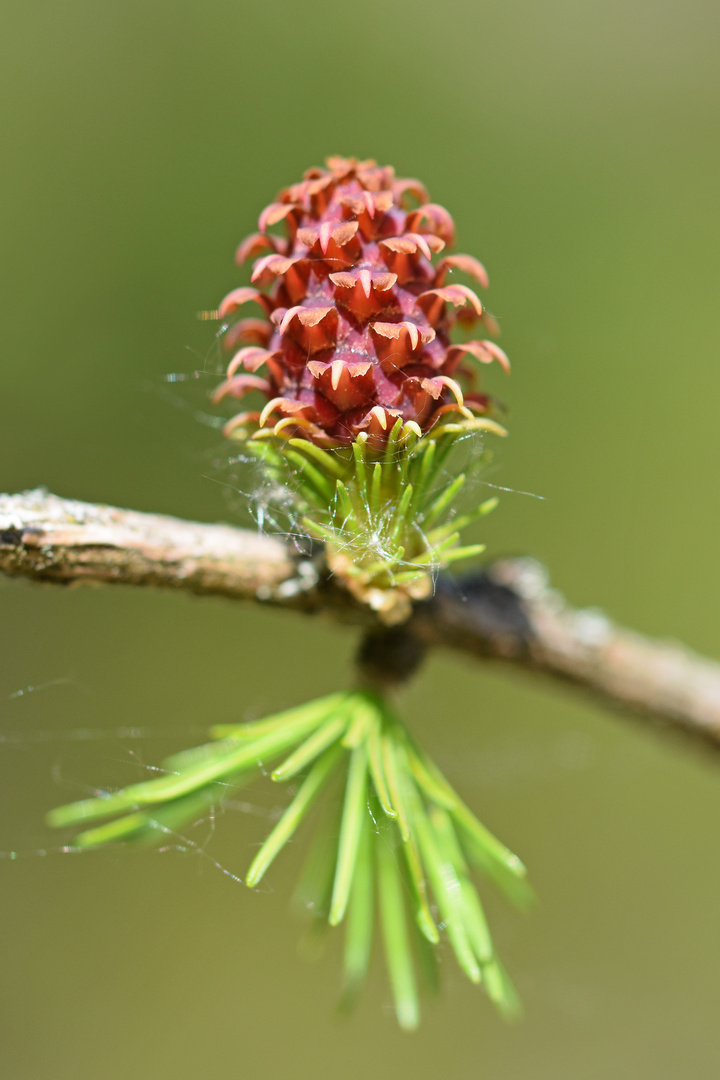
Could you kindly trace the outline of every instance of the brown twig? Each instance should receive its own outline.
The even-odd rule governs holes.
[[[480,574],[457,582],[441,580],[432,599],[417,605],[403,630],[426,646],[443,646],[475,656],[492,659],[583,688],[612,708],[631,712],[720,747],[720,665],[695,654],[680,644],[649,639],[615,625],[599,611],[572,609],[549,584],[543,567],[529,559],[512,559],[494,563]],[[103,583],[153,585],[328,613],[344,621],[373,627],[375,616],[325,573],[320,560],[297,554],[280,540],[225,525],[205,524],[63,499],[38,490],[15,495],[0,495],[0,569],[7,574],[58,583]]]
[[[116,583],[184,588],[196,593],[221,595],[241,599],[263,599],[279,590],[297,574],[297,562],[281,541],[224,525],[194,523],[170,517],[63,499],[39,489],[15,495],[0,495],[0,569],[10,575],[20,575],[55,583]]]

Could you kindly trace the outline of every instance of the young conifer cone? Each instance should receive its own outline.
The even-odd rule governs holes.
[[[508,363],[503,351],[486,339],[453,345],[449,335],[456,320],[466,325],[481,322],[491,331],[496,327],[475,292],[465,284],[447,284],[449,272],[457,270],[488,287],[484,266],[469,255],[444,256],[433,264],[432,258],[454,242],[454,221],[443,207],[429,202],[425,188],[417,180],[396,179],[392,167],[378,167],[375,162],[331,157],[326,168],[309,169],[303,181],[286,189],[260,214],[259,229],[239,246],[237,262],[253,259],[252,286],[235,289],[223,300],[218,313],[228,324],[224,345],[236,351],[214,399],[243,398],[251,391],[260,391],[268,400],[260,412],[241,412],[228,423],[226,433],[242,436],[261,427],[287,437],[304,437],[324,449],[349,445],[364,433],[368,447],[381,451],[397,419],[417,425],[417,435],[425,434],[448,412],[469,419],[488,410],[488,397],[473,389],[474,374],[467,361]],[[242,306],[254,300],[263,310],[264,318],[230,319]],[[282,222],[286,226],[286,239],[267,231]],[[470,389],[463,392],[458,375]]]

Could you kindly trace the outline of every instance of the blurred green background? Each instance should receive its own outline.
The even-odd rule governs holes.
[[[483,530],[492,554],[529,553],[548,563],[556,583],[578,604],[597,605],[636,628],[720,655],[717,560],[720,367],[717,346],[720,7],[699,0],[379,2],[282,6],[236,1],[34,2],[0,12],[3,353],[0,380],[3,491],[43,484],[59,494],[207,520],[241,520],[238,500],[223,481],[224,446],[218,430],[203,422],[214,363],[213,327],[194,316],[244,280],[233,265],[234,248],[279,189],[332,152],[373,157],[423,181],[456,218],[460,249],[479,256],[491,271],[490,307],[500,320],[514,375],[488,382],[509,403],[511,436],[497,455],[492,482],[545,498],[508,494]],[[480,814],[527,861],[542,901],[527,919],[488,896],[496,938],[526,1002],[526,1020],[508,1029],[447,960],[441,999],[426,1006],[422,1030],[411,1038],[396,1031],[380,956],[357,1014],[337,1020],[337,941],[316,965],[298,958],[288,898],[303,843],[277,866],[264,892],[252,894],[221,871],[242,875],[280,797],[261,783],[211,827],[199,826],[186,853],[110,851],[70,857],[42,824],[43,812],[94,787],[134,781],[164,754],[199,740],[206,725],[259,714],[338,687],[348,678],[357,635],[350,629],[243,606],[143,590],[64,590],[0,581],[2,1000],[0,1066],[11,1080],[229,1077],[380,1078],[403,1075],[588,1080],[718,1076],[720,777],[718,762],[652,736],[571,695],[445,656],[434,655],[405,698],[413,728]]]

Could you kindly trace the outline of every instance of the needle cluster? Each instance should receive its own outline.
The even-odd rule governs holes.
[[[299,889],[303,906],[315,919],[333,926],[345,923],[344,975],[346,1003],[355,998],[369,967],[377,908],[398,1023],[409,1030],[420,1022],[415,960],[433,978],[441,929],[463,971],[474,984],[481,984],[500,1011],[510,1017],[519,1011],[518,997],[495,951],[478,893],[471,876],[471,865],[489,878],[516,904],[525,905],[532,897],[521,861],[480,823],[433,763],[416,744],[384,697],[366,689],[336,694],[261,721],[213,728],[211,743],[175,755],[164,762],[164,776],[53,810],[47,819],[52,826],[89,825],[74,840],[82,848],[120,841],[159,842],[257,774],[258,761],[271,768],[271,780],[296,787],[292,800],[250,864],[245,880],[250,888],[258,885],[320,796],[335,785]]]

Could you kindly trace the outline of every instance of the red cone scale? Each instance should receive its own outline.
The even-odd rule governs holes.
[[[446,210],[430,202],[419,181],[395,178],[392,168],[336,157],[328,159],[326,169],[310,169],[302,182],[286,189],[260,214],[259,231],[241,243],[236,259],[241,263],[253,258],[252,286],[235,289],[221,303],[219,314],[228,324],[223,343],[234,352],[225,381],[216,391],[215,400],[260,391],[268,400],[261,412],[242,412],[228,423],[226,433],[257,426],[288,436],[302,436],[325,448],[348,445],[364,432],[371,447],[382,448],[397,418],[417,424],[419,434],[427,433],[448,411],[468,418],[487,411],[488,397],[476,391],[464,392],[457,377],[472,388],[475,376],[471,361],[508,363],[504,353],[492,342],[481,340],[452,345],[449,334],[456,321],[496,328],[475,292],[465,284],[447,284],[448,273],[457,270],[487,287],[487,275],[481,263],[467,255],[444,256],[434,263],[432,259],[454,242],[454,223]],[[265,317],[229,320],[248,302],[258,303]],[[267,230],[283,223],[287,236],[282,238]]]

